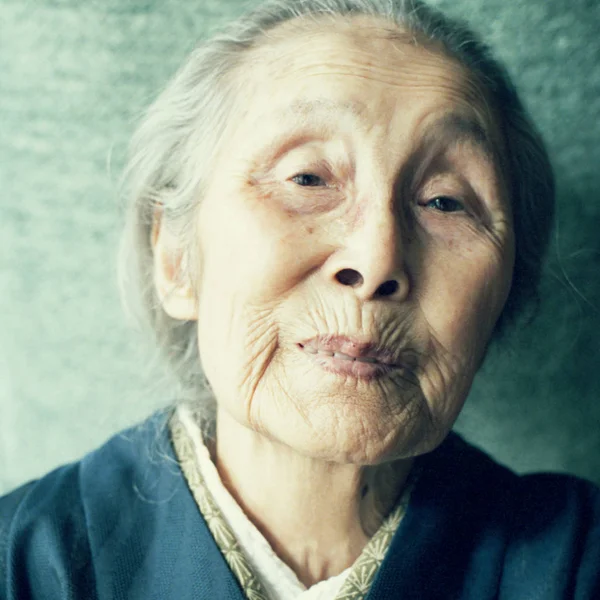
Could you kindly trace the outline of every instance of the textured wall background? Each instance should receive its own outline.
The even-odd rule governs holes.
[[[119,218],[115,191],[127,140],[140,113],[207,29],[240,13],[243,3],[229,0],[0,0],[0,492],[92,449],[113,432],[141,418],[166,399],[151,389],[144,378],[145,350],[126,326],[118,300],[114,267]],[[595,0],[441,0],[436,3],[469,21],[487,38],[507,64],[548,141],[558,174],[560,198],[553,256],[542,288],[543,310],[535,325],[518,332],[502,349],[492,354],[458,423],[458,429],[517,470],[566,470],[600,481],[600,194],[600,4]]]

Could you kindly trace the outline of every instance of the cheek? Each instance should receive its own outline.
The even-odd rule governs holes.
[[[453,423],[461,409],[469,391],[473,378],[480,366],[496,321],[504,304],[510,281],[510,272],[499,254],[485,252],[467,259],[463,254],[449,255],[444,253],[443,260],[429,260],[417,291],[420,316],[425,327],[428,340],[426,357],[420,377],[420,385],[434,421],[441,424],[440,430],[445,430],[447,425]]]
[[[278,344],[279,334],[279,308],[293,289],[310,273],[317,261],[309,225],[304,227],[282,214],[256,209],[245,209],[230,202],[206,208],[199,216],[199,252],[201,268],[198,278],[198,342],[203,368],[219,401],[236,406],[235,410],[245,412],[249,407],[254,389],[261,376],[261,370],[269,364]]]
[[[228,296],[234,294],[237,302],[247,301],[259,306],[283,299],[285,295],[307,276],[326,255],[328,244],[322,244],[321,227],[310,217],[300,218],[272,208],[247,201],[243,203],[228,202],[206,220],[199,236],[206,251],[199,251],[205,256],[204,272],[200,278],[209,295],[216,290]]]
[[[229,210],[223,205],[201,224],[199,235],[200,243],[199,252],[203,258],[202,272],[200,274],[199,296],[201,300],[218,295],[223,303],[227,303],[231,301],[244,302],[246,297],[264,296],[263,288],[270,278],[268,274],[276,267],[277,257],[282,258],[281,248],[276,235],[266,236],[263,227],[254,214],[241,211]]]
[[[433,336],[450,354],[459,357],[461,363],[473,361],[477,364],[485,349],[507,296],[510,285],[510,270],[503,259],[496,252],[482,251],[466,255],[448,254],[444,260],[430,261],[427,270],[427,276],[423,278],[421,288],[418,293],[420,306]]]

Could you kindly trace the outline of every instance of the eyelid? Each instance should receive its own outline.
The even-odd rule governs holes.
[[[465,211],[476,215],[480,214],[484,208],[484,202],[477,194],[469,182],[462,175],[452,172],[448,173],[439,173],[426,180],[416,191],[417,202],[420,204],[428,202],[439,197],[448,197],[457,201],[464,207]]]
[[[326,159],[317,159],[319,160],[304,161],[300,161],[292,168],[284,167],[286,172],[292,175],[284,175],[286,180],[291,180],[292,178],[302,174],[318,176],[323,181],[325,185],[329,185],[334,178],[334,173],[331,165]]]

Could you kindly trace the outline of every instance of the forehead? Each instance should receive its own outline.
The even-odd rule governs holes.
[[[274,30],[268,39],[250,53],[240,72],[243,106],[240,113],[246,116],[246,125],[265,134],[296,125],[311,125],[325,130],[334,123],[347,122],[349,127],[359,128],[415,139],[421,137],[419,130],[430,132],[432,123],[443,123],[445,128],[473,141],[491,154],[500,146],[496,125],[483,90],[469,71],[455,60],[445,55],[441,48],[416,40],[414,35],[382,20],[364,16],[348,18],[328,18],[317,21],[296,20],[285,23]]]
[[[355,17],[344,19],[337,17],[316,22],[303,20],[290,21],[276,28],[266,41],[250,52],[236,79],[238,111],[233,115],[229,125],[239,157],[274,152],[281,156],[288,147],[295,147],[303,139],[323,139],[342,136],[360,143],[363,153],[375,148],[380,164],[388,163],[391,168],[401,156],[413,153],[424,147],[449,147],[463,141],[477,153],[500,178],[505,179],[503,135],[485,92],[470,72],[457,61],[447,56],[441,48],[425,42],[387,22],[368,17]]]

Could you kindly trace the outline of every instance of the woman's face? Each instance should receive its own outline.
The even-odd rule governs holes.
[[[371,464],[430,451],[444,438],[462,407],[510,288],[514,249],[510,209],[494,160],[494,125],[481,94],[461,67],[440,54],[391,37],[376,21],[361,20],[361,27],[344,25],[291,34],[258,51],[242,73],[243,104],[233,118],[224,151],[220,153],[197,217],[198,240],[197,323],[201,361],[220,408],[244,425],[309,456],[340,462]],[[348,356],[330,356],[333,350]]]

